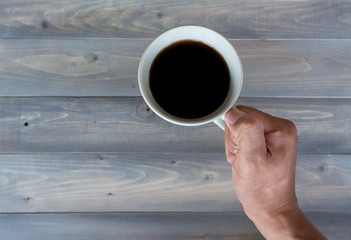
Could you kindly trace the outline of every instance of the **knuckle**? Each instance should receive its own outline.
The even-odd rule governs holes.
[[[288,135],[291,136],[297,136],[297,130],[296,126],[293,122],[289,120],[285,120],[285,129]]]
[[[281,135],[287,140],[290,142],[296,142],[297,140],[297,130],[296,126],[292,121],[285,119],[284,118],[281,122],[279,129],[280,135]]]
[[[247,106],[241,105],[237,105],[236,108],[240,110],[246,107]]]
[[[251,131],[255,131],[262,130],[263,132],[263,125],[260,121],[256,119],[251,117],[245,116],[244,118],[243,116],[242,126],[242,130]]]
[[[228,161],[231,155],[231,153],[227,150],[225,154],[226,156],[227,161]]]
[[[233,158],[233,155],[228,147],[226,145],[226,151],[225,152],[227,161],[229,164],[233,164],[231,162]]]

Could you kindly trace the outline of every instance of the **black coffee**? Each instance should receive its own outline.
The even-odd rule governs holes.
[[[154,60],[150,70],[149,83],[152,94],[158,105],[171,115],[187,119],[194,119],[203,117],[209,115],[221,106],[225,100],[228,94],[230,85],[230,75],[228,67],[222,56],[215,50],[211,47],[200,42],[186,40],[177,42],[161,51]]]

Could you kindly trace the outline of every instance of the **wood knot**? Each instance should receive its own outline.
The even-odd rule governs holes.
[[[328,168],[326,164],[324,164],[318,168],[321,170],[319,171],[323,172],[327,172],[328,170]]]
[[[98,55],[96,54],[91,54],[89,58],[89,62],[96,62],[98,59]]]
[[[110,196],[114,195],[110,192],[106,195]]]
[[[175,160],[171,159],[170,158],[169,162],[172,166],[173,165],[177,162]]]
[[[156,15],[158,18],[162,18],[163,15],[162,12],[157,12]]]
[[[138,115],[144,118],[147,117],[151,116],[152,114],[152,109],[144,102],[142,103],[138,106]]]
[[[210,181],[214,180],[215,178],[215,176],[211,174],[207,174],[205,177],[205,180]]]
[[[99,155],[99,160],[104,160],[104,156],[103,155]]]
[[[27,201],[31,200],[31,197],[27,197],[26,199]]]
[[[48,22],[45,20],[44,19],[41,23],[41,28],[43,29],[47,29],[48,27]]]
[[[26,122],[24,124],[25,127],[29,126],[29,124],[30,123]]]

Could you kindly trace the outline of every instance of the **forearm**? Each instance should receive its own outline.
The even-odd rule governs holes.
[[[303,213],[300,209],[295,209],[288,212],[277,214],[262,214],[258,217],[252,219],[259,230],[263,235],[266,239],[271,240],[291,239],[292,240],[302,240],[306,239],[311,240],[316,240],[327,239],[323,234],[319,232],[317,228],[313,225]]]

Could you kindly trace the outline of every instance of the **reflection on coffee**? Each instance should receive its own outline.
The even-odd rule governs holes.
[[[224,102],[229,92],[230,84],[230,76],[229,69],[223,57],[213,48],[203,43],[189,40],[183,40],[175,43],[162,50],[156,57],[151,65],[149,79],[149,84],[151,92],[158,105],[167,112],[174,116],[186,119],[195,119],[207,116],[219,108]]]

